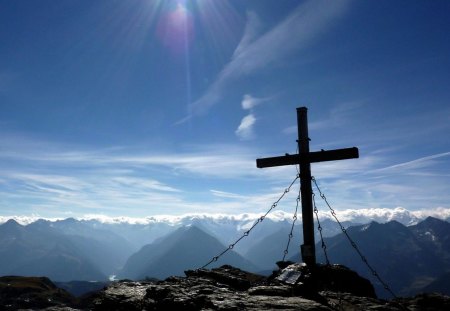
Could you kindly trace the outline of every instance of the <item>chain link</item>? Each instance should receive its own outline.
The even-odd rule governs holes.
[[[296,203],[295,212],[293,218],[293,220],[289,236],[288,237],[288,241],[286,247],[284,251],[284,255],[283,256],[282,261],[285,261],[285,259],[289,251],[289,247],[293,236],[293,232],[296,220],[297,220],[298,209],[301,196],[300,192],[301,186],[299,189],[299,195],[297,196]]]
[[[365,256],[362,253],[357,245],[349,235],[347,231],[337,217],[335,210],[331,207],[325,196],[321,191],[321,190],[318,185],[316,179],[312,176],[312,180],[320,195],[328,207],[330,209],[331,213],[339,225],[342,231],[345,235],[349,241],[351,245],[355,250],[368,268],[374,277],[376,277],[381,284],[382,284],[384,289],[390,293],[394,298],[398,298],[388,285],[382,279],[376,271],[369,263]]]
[[[274,202],[266,213],[257,219],[255,223],[246,231],[244,232],[242,236],[238,238],[235,242],[231,244],[219,254],[216,256],[212,257],[212,259],[201,267],[201,268],[198,269],[203,269],[205,268],[214,262],[215,262],[230,250],[234,248],[234,246],[244,238],[248,236],[253,229],[266,218],[269,213],[275,208],[276,208],[278,204],[289,191],[296,181],[301,177],[298,173],[295,178],[291,183],[284,191],[278,199]]]
[[[296,206],[290,233],[288,237],[288,241],[286,247],[286,248],[283,253],[283,256],[282,261],[285,261],[285,259],[289,251],[289,247],[293,236],[293,231],[295,224],[295,223],[298,218],[297,216],[298,212],[299,203],[301,199],[301,183],[299,186],[299,194],[296,200]],[[295,167],[297,172],[297,176],[300,176],[300,172],[299,165],[295,165]],[[297,143],[295,155],[299,153],[299,148]]]
[[[322,232],[323,229],[320,223],[319,219],[317,206],[315,200],[315,194],[316,193],[312,192],[313,211],[314,211],[316,218],[318,226],[318,228],[317,228],[319,232],[321,241],[321,246],[323,250],[327,265],[330,265],[330,263],[327,252],[327,247],[324,241],[324,240]]]

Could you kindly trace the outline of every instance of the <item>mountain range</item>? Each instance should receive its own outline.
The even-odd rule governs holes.
[[[68,281],[76,279],[81,280],[102,280],[106,279],[106,275],[102,273],[98,266],[88,259],[87,252],[76,246],[77,237],[72,238],[63,234],[51,228],[44,230],[38,225],[22,226],[13,220],[11,220],[0,226],[0,275],[47,276],[52,279],[62,281]]]
[[[392,221],[384,224],[373,222],[364,225],[349,227],[346,231],[368,263],[390,287],[394,292],[401,296],[407,296],[421,292],[428,286],[439,288],[439,280],[449,280],[447,275],[450,270],[450,223],[430,217],[415,225],[407,227],[396,221]],[[327,253],[331,262],[345,265],[372,281],[379,297],[389,297],[389,293],[384,290],[384,286],[374,276],[352,245],[345,234],[342,233],[333,237],[324,238],[327,249]],[[318,244],[317,247],[318,262],[325,262],[325,257]],[[297,253],[291,260],[299,260],[301,254]],[[445,291],[449,292],[450,283]],[[445,292],[441,288],[439,292]]]
[[[119,223],[105,223],[95,220],[78,220],[71,218],[57,221],[39,220],[24,226],[11,219],[0,226],[0,275],[47,276],[54,281],[65,282],[74,280],[87,281],[104,281],[112,275],[128,279],[158,278],[162,279],[172,275],[183,275],[183,270],[199,268],[240,238],[254,223],[253,219],[221,218],[217,220],[207,217],[191,217],[177,223],[161,222],[141,224]],[[382,223],[373,222],[366,224],[344,222],[346,231],[379,274],[398,295],[409,295],[426,290],[449,291],[450,255],[450,222],[430,217],[409,227],[397,221]],[[292,224],[286,219],[271,219],[267,218],[257,226],[244,238],[217,261],[212,263],[208,268],[229,264],[248,271],[268,273],[275,268],[275,263],[283,257]],[[342,232],[340,226],[328,218],[321,222],[330,261],[346,265],[372,281],[381,297],[387,297],[382,287],[371,274]],[[299,247],[302,239],[300,222],[294,228],[287,259],[299,261]],[[318,262],[325,262],[320,244],[316,246]]]
[[[183,275],[185,270],[201,267],[212,259],[212,254],[220,254],[226,247],[217,239],[195,226],[186,226],[178,229],[169,235],[143,247],[129,258],[119,275],[120,278],[137,279],[143,279],[146,277],[152,277],[164,279],[172,275]],[[229,250],[220,260],[233,266],[254,272],[258,270],[256,266],[233,250]],[[224,264],[215,262],[209,268]]]

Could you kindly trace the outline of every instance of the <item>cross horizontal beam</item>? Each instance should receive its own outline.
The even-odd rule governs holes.
[[[348,148],[332,150],[311,152],[307,154],[303,155],[298,154],[281,156],[278,157],[262,158],[256,160],[257,168],[273,167],[278,166],[289,165],[293,165],[300,164],[302,160],[311,163],[329,161],[348,159],[355,158],[359,158],[359,150],[355,147],[351,147],[353,148]]]

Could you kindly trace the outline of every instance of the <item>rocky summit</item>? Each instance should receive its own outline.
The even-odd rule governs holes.
[[[450,310],[450,297],[439,295],[429,295],[417,296],[413,298],[388,301],[377,299],[373,287],[369,281],[359,276],[354,272],[340,265],[324,266],[319,266],[312,272],[307,266],[296,264],[284,264],[280,270],[267,277],[249,273],[227,265],[211,270],[194,270],[186,271],[186,277],[173,277],[157,282],[118,282],[105,289],[92,303],[93,310],[230,310],[381,310]]]
[[[170,277],[163,281],[125,281],[114,282],[102,290],[83,298],[82,303],[71,304],[68,300],[45,307],[41,304],[33,306],[28,298],[26,308],[34,310],[94,310],[98,311],[109,310],[246,310],[398,310],[450,310],[450,297],[436,294],[424,294],[409,298],[400,298],[389,301],[377,299],[372,285],[368,280],[361,277],[356,273],[341,265],[320,265],[311,270],[305,264],[279,263],[280,269],[268,277],[246,272],[228,265],[213,269],[188,270],[185,277]],[[9,305],[20,309],[20,303],[14,303],[13,297],[9,297]],[[0,309],[9,310],[6,306]]]

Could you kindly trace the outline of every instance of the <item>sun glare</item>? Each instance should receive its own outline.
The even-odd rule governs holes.
[[[185,50],[189,45],[189,44],[194,38],[194,26],[193,17],[186,5],[186,1],[178,0],[175,6],[162,14],[159,19],[157,26],[156,33],[158,38],[162,43],[166,47],[172,52],[176,54],[186,52]]]

